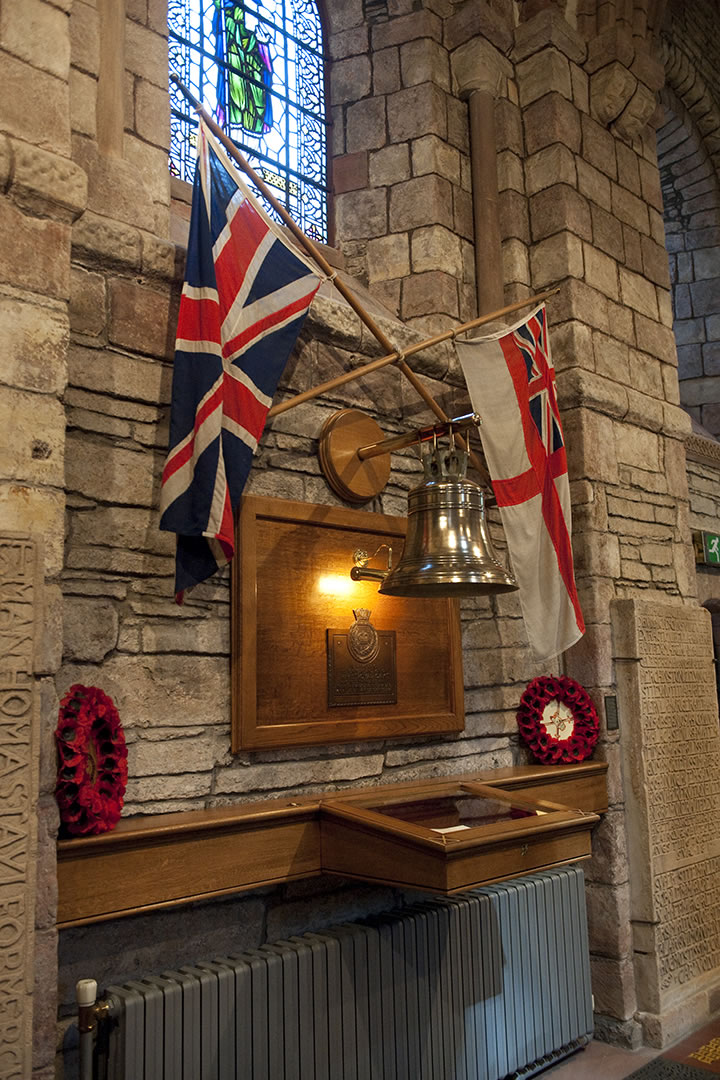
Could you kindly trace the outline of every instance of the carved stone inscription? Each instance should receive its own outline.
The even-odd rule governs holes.
[[[625,600],[614,604],[615,649],[626,729],[623,737],[633,913],[636,926],[650,934],[656,962],[655,1007],[662,1007],[663,995],[720,966],[720,740],[709,615],[701,609]]]
[[[35,549],[32,540],[0,537],[0,1076],[11,1080],[26,1075],[27,1033],[31,1002],[26,985],[28,964],[32,945],[32,904],[29,899],[30,810],[32,795],[31,743],[33,712],[33,676]]]

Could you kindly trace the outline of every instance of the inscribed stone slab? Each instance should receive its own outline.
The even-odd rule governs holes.
[[[628,599],[613,603],[614,648],[621,705],[623,758],[638,1003],[641,1009],[659,1016],[690,989],[693,982],[720,968],[720,740],[710,617],[705,609]]]
[[[2,535],[0,539],[0,1025],[0,1076],[7,1080],[29,1076],[29,1050],[31,1045],[34,890],[34,830],[32,815],[34,781],[32,755],[34,715],[33,661],[35,646],[36,554],[34,542],[26,537]]]

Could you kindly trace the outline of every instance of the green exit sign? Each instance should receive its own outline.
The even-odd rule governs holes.
[[[695,552],[696,562],[711,565],[720,566],[720,534],[703,531],[693,533],[693,540]]]

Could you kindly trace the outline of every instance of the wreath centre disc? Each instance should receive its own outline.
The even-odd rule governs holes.
[[[575,719],[572,711],[567,704],[555,698],[546,704],[542,713],[542,722],[549,736],[559,741],[563,741],[571,737],[575,728]]]

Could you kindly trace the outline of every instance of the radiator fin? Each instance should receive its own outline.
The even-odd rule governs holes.
[[[97,1080],[502,1080],[509,1076],[522,1080],[590,1041],[593,1026],[583,871],[570,866],[447,898],[434,898],[391,912],[169,972],[109,988],[116,1020],[100,1041]]]

